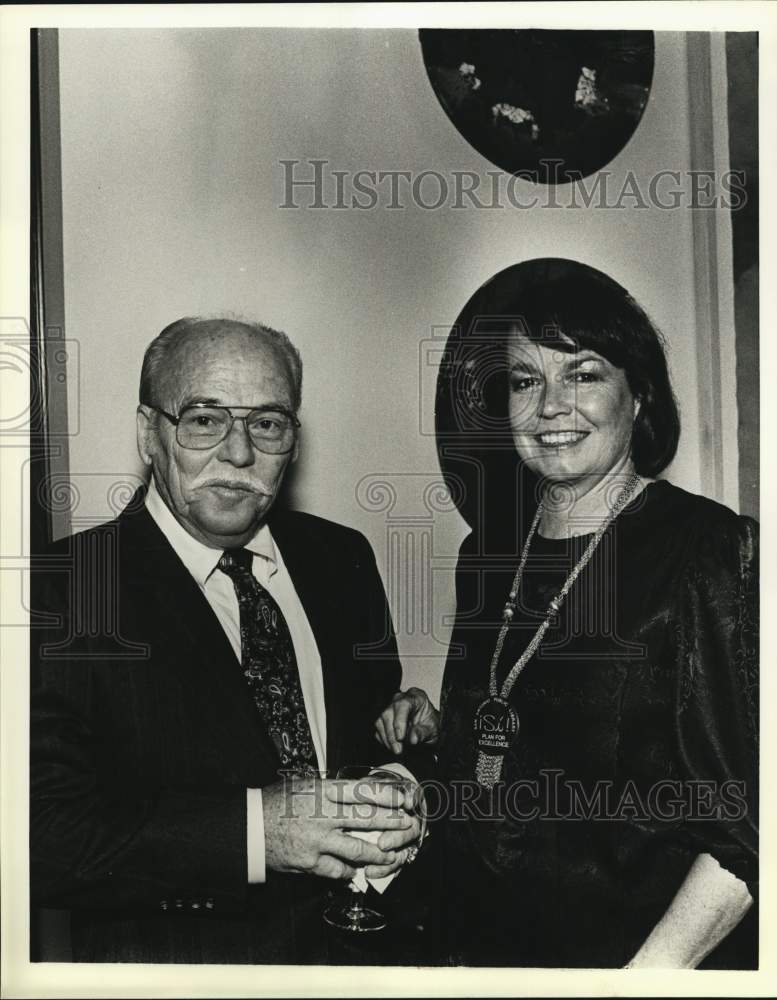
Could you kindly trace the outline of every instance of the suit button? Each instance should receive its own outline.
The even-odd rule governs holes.
[[[210,910],[214,909],[214,900],[209,898],[205,902],[205,908]]]
[[[176,899],[175,902],[175,908],[178,909],[182,909],[183,907],[183,901],[180,899]]]
[[[166,900],[161,900],[159,904],[161,910],[166,911],[168,908],[168,901]]]
[[[199,902],[194,901],[190,903],[190,906],[192,910],[197,910],[199,909],[201,905]]]

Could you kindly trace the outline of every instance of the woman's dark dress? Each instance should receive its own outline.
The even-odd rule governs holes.
[[[502,780],[513,791],[501,808],[502,818],[488,818],[489,809],[499,811],[496,796],[479,788],[472,802],[461,804],[474,790],[473,715],[487,692],[489,666],[504,604],[517,564],[516,552],[501,560],[479,555],[474,534],[463,542],[457,572],[458,612],[443,684],[440,763],[463,818],[450,817],[444,826],[447,951],[451,963],[475,965],[615,967],[626,964],[662,916],[698,853],[708,852],[757,894],[757,523],[662,481],[649,485],[617,519],[568,596],[557,621],[514,686],[510,699],[520,717],[520,733],[506,757]],[[499,661],[499,685],[544,618],[548,602],[560,587],[591,537],[552,541],[535,535],[521,589],[522,599]],[[712,967],[753,967],[757,962],[755,908],[706,962]]]

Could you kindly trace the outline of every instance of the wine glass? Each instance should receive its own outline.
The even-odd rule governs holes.
[[[329,925],[352,932],[366,932],[382,930],[387,926],[387,917],[379,911],[364,905],[364,895],[367,889],[362,889],[354,877],[345,891],[349,894],[346,898],[332,903],[324,911],[323,918]],[[395,771],[387,769],[366,767],[361,765],[347,765],[338,769],[336,778],[350,780],[367,779],[406,788],[409,780]],[[422,815],[422,840],[425,820]],[[420,812],[416,802],[413,812]],[[358,880],[364,885],[364,877]]]

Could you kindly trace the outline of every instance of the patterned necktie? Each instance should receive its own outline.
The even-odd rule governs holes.
[[[268,592],[255,578],[251,570],[253,555],[245,549],[225,550],[218,563],[218,568],[232,579],[239,607],[242,665],[254,701],[279,753],[282,768],[299,774],[316,770],[317,761],[305,708],[294,649],[287,623],[279,606]]]

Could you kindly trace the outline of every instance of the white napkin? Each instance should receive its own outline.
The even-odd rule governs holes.
[[[378,893],[382,894],[399,872],[400,869],[384,877],[367,879],[364,868],[359,868],[350,883],[351,887],[360,892],[366,892],[370,885],[374,887]],[[403,765],[397,762],[392,762],[374,769],[377,771],[391,771],[401,777],[416,783],[414,775]],[[352,830],[349,834],[370,843],[376,843],[383,831],[377,830]]]

